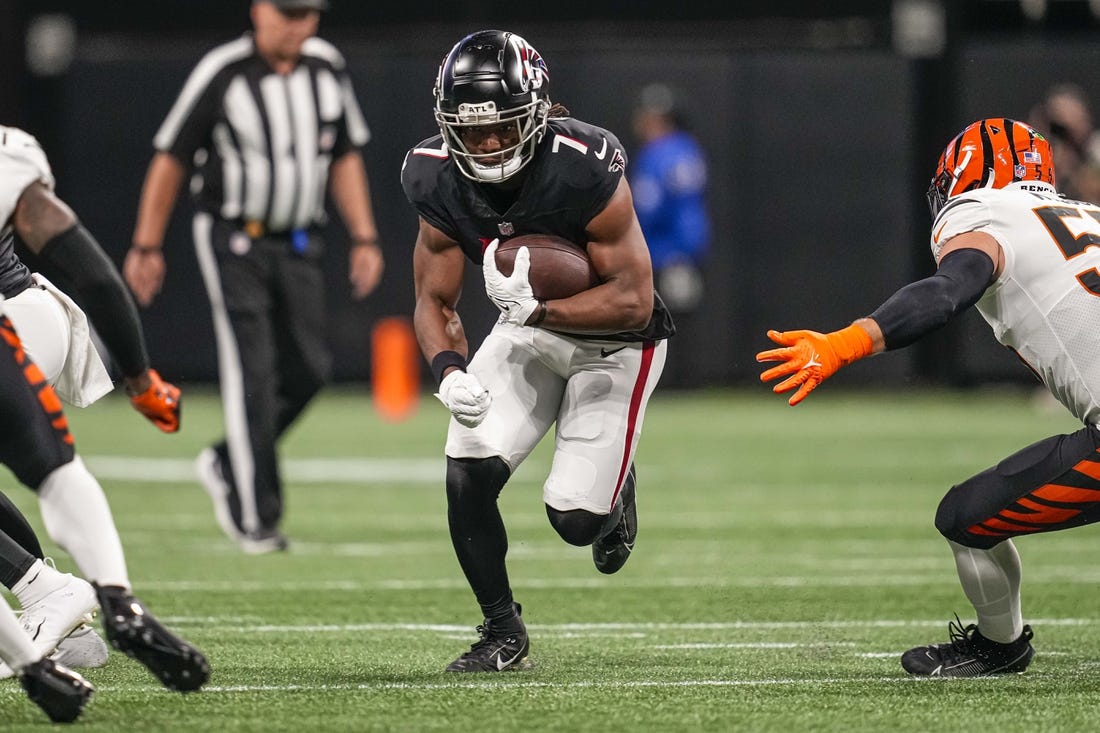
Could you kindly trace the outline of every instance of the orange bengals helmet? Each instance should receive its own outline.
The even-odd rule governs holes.
[[[1038,131],[1023,123],[1005,118],[992,118],[974,122],[953,139],[941,155],[927,195],[933,218],[950,197],[978,188],[1000,188],[1020,180],[1036,180],[1055,185],[1052,150],[1048,142]]]

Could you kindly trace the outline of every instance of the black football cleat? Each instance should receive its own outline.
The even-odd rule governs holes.
[[[276,529],[268,529],[243,534],[238,540],[238,544],[246,554],[258,555],[286,551],[289,547],[289,540]]]
[[[1022,636],[1010,643],[999,643],[990,640],[981,635],[975,623],[963,627],[957,615],[954,622],[949,622],[949,642],[919,647],[906,651],[901,658],[901,663],[906,672],[919,676],[948,677],[980,677],[1025,672],[1034,654],[1030,641],[1034,636],[1030,626],[1024,625]]]
[[[117,586],[97,587],[106,637],[113,647],[147,667],[166,688],[181,692],[195,691],[208,681],[210,673],[209,664],[201,652],[169,631],[130,593]]]
[[[21,683],[30,700],[37,704],[54,723],[70,723],[76,720],[93,694],[94,688],[79,674],[47,658],[43,658],[37,662],[26,666],[20,674]]]
[[[619,522],[609,533],[598,539],[592,545],[593,561],[597,569],[603,574],[614,574],[624,566],[633,550],[638,530],[638,523],[636,501],[636,471],[632,462],[621,492],[622,516]]]
[[[516,613],[511,619],[504,621],[492,621],[486,618],[482,625],[475,627],[481,638],[466,652],[456,659],[446,667],[446,672],[498,672],[508,670],[522,669],[529,650],[529,641],[525,626],[520,615],[522,610],[519,604],[515,604]]]

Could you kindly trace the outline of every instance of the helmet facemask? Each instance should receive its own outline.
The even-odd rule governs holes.
[[[972,160],[973,152],[968,150],[965,154],[961,163],[952,170],[942,170],[933,178],[926,195],[933,220],[937,216],[939,211],[951,196],[964,192],[960,190],[955,190],[962,174],[967,168]],[[992,187],[995,178],[991,169],[986,177],[986,187]],[[966,190],[971,190],[979,186],[978,181],[972,181]]]
[[[533,159],[535,149],[546,129],[549,106],[547,100],[533,97],[532,101],[521,106],[499,111],[494,101],[459,104],[457,112],[451,113],[438,109],[434,112],[437,123],[460,172],[467,177],[480,182],[499,183],[512,177]],[[491,152],[481,153],[472,148],[471,143],[481,136],[490,133],[478,128],[499,128],[496,133],[507,145]]]

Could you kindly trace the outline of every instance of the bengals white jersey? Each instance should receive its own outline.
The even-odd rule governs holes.
[[[14,252],[14,239],[11,220],[17,204],[24,191],[34,182],[41,182],[51,190],[54,186],[54,178],[45,154],[34,137],[17,128],[0,126],[0,294],[9,299],[24,290],[31,284],[30,272]]]
[[[36,139],[29,134],[17,128],[0,126],[0,220],[6,228],[22,193],[34,182],[41,182],[52,190],[55,184],[53,175],[46,156]]]
[[[1000,342],[1015,351],[1074,416],[1089,424],[1100,424],[1100,225],[1100,206],[1066,199],[1045,183],[1025,180],[1000,189],[975,190],[952,198],[939,214],[932,228],[932,250],[938,261],[940,249],[954,236],[975,230],[994,236],[1004,251],[1004,268],[976,305]]]

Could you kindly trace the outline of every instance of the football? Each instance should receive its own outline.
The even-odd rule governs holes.
[[[553,300],[567,298],[600,284],[600,279],[587,253],[581,246],[561,237],[545,234],[530,234],[517,236],[500,243],[496,252],[496,262],[498,270],[507,277],[512,274],[516,254],[520,247],[527,247],[530,254],[529,278],[534,295],[541,300]]]

